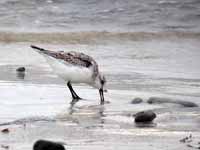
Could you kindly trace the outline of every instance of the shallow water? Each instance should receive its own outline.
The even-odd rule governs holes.
[[[2,129],[7,127],[11,130],[8,135],[0,134],[0,138],[1,144],[9,145],[11,149],[31,149],[33,142],[39,139],[48,139],[67,143],[66,148],[75,149],[132,149],[133,146],[139,149],[179,149],[177,148],[188,149],[187,145],[179,142],[179,140],[192,133],[194,137],[194,145],[198,143],[199,135],[199,108],[185,108],[178,105],[165,104],[151,105],[146,102],[148,98],[154,96],[165,97],[182,100],[190,101],[200,105],[199,97],[200,83],[200,72],[198,69],[200,64],[198,60],[200,54],[198,50],[199,44],[197,40],[184,38],[173,40],[158,40],[130,41],[118,43],[114,41],[109,43],[101,44],[100,43],[94,44],[38,44],[41,46],[49,49],[70,50],[77,50],[88,54],[94,57],[99,64],[100,70],[105,73],[108,81],[108,93],[105,94],[105,99],[111,102],[103,106],[99,105],[99,96],[97,90],[85,85],[76,85],[75,89],[79,95],[85,99],[77,103],[72,107],[70,104],[71,99],[70,94],[63,80],[56,76],[45,61],[44,58],[29,48],[30,43],[2,43],[0,46],[1,65],[0,84],[1,95],[0,96],[1,104],[0,121]],[[152,109],[156,112],[157,117],[153,123],[146,127],[140,127],[135,124],[132,115],[140,111]],[[129,104],[134,97],[140,97],[144,99],[144,102],[140,104]],[[26,67],[25,75],[16,73],[16,69],[20,66]]]
[[[131,1],[127,0],[83,0],[85,1],[77,0],[76,1],[70,0],[34,0],[30,1],[22,0],[2,0],[0,3],[0,12],[1,16],[0,23],[1,30],[14,31],[35,31],[39,32],[48,31],[97,31],[104,31],[102,30],[111,31],[164,31],[191,31],[196,32],[200,30],[199,26],[200,20],[200,14],[199,10],[200,6],[199,0],[147,0],[149,1],[141,0],[138,1],[134,0]]]

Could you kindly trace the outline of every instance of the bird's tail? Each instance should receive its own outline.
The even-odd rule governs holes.
[[[38,51],[39,52],[40,52],[44,53],[49,51],[50,50],[46,50],[42,48],[32,45],[30,47]]]

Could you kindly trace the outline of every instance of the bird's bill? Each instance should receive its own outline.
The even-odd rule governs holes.
[[[101,102],[101,104],[104,104],[104,92],[103,94],[104,90],[103,89],[99,89],[100,96]]]

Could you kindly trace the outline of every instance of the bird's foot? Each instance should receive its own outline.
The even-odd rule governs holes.
[[[71,102],[69,103],[73,105],[76,103],[83,98],[78,97],[74,97],[76,98],[73,98]]]
[[[106,104],[110,104],[112,102],[108,101],[101,101],[100,104],[102,105]]]

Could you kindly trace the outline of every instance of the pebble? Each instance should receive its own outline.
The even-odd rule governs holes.
[[[149,110],[148,111],[144,111],[136,113],[135,116],[135,122],[138,123],[140,122],[141,124],[141,122],[144,123],[152,122],[156,117],[156,115],[153,111]]]
[[[10,132],[8,128],[4,128],[6,129],[2,129],[1,132],[4,133],[9,133]]]
[[[18,72],[25,72],[25,67],[20,67],[15,70]]]
[[[44,140],[39,140],[35,142],[33,146],[33,150],[65,150],[65,147],[61,144],[56,142]]]
[[[138,98],[134,98],[131,102],[131,104],[138,104],[143,102],[143,100],[141,98],[137,97]]]
[[[198,105],[192,102],[179,100],[176,100],[168,98],[154,97],[150,97],[147,102],[147,103],[152,104],[157,104],[168,103],[177,104],[181,105],[185,107],[198,107]]]

